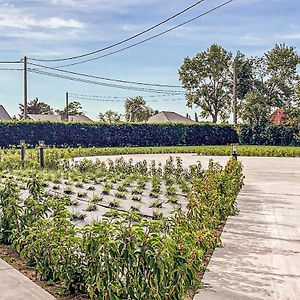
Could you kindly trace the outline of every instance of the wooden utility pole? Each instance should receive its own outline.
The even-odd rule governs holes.
[[[233,118],[233,123],[236,124],[237,124],[237,70],[236,57],[233,61],[233,100],[232,104]]]
[[[27,119],[28,115],[28,86],[27,69],[27,58],[25,55],[23,60],[24,66],[24,112],[23,116],[25,120]]]
[[[66,116],[68,122],[69,120],[69,95],[67,91],[66,93]]]

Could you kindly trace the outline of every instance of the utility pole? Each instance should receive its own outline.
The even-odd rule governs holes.
[[[69,120],[69,94],[70,93],[66,92],[66,116],[68,122]]]
[[[233,123],[236,124],[237,124],[237,71],[236,56],[233,61],[233,101],[232,105],[233,117]]]
[[[24,115],[23,113],[24,120],[26,120],[28,116],[28,86],[27,69],[27,58],[25,55],[23,60],[24,68]]]

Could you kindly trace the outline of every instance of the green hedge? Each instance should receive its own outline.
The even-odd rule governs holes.
[[[253,145],[268,145],[287,146],[291,145],[298,146],[300,145],[300,134],[299,129],[291,126],[283,125],[271,125],[264,127],[253,127],[246,125],[240,125],[239,130],[240,144]]]
[[[0,122],[0,147],[7,147],[10,145],[18,145],[20,140],[24,140],[31,145],[36,145],[39,140],[44,140],[47,145],[64,146],[76,146],[80,145],[84,147],[94,146],[96,147],[141,146],[164,146],[187,145],[223,145],[232,143],[238,140],[237,134],[231,126],[213,125],[199,125],[167,124],[113,124],[113,125],[94,123],[95,124],[79,123],[70,123],[32,122],[27,121],[23,122]]]

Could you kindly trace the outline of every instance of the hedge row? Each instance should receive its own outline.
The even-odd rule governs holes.
[[[253,127],[245,125],[241,125],[239,129],[239,136],[241,144],[250,145],[263,145],[290,146],[288,145],[296,146],[300,146],[300,131],[295,127],[284,125],[271,125],[264,127]]]
[[[26,122],[0,122],[0,147],[7,147],[10,145],[18,145],[21,140],[26,140],[27,144],[36,145],[39,140],[44,140],[47,145],[51,145],[59,147],[64,146],[101,147],[150,146],[185,146],[208,145],[224,145],[240,141],[241,144],[252,145],[279,145],[283,146],[294,145],[300,145],[300,136],[299,129],[290,126],[280,125],[272,125],[265,127],[253,127],[245,125],[239,126],[237,130],[234,126],[226,125],[196,124],[191,125],[179,124],[104,124],[71,123],[34,122],[24,121]]]
[[[27,144],[36,145],[39,140],[44,140],[47,145],[64,146],[76,146],[80,145],[84,147],[94,146],[96,147],[151,146],[200,145],[224,145],[239,141],[236,131],[231,126],[211,125],[207,125],[159,124],[116,124],[112,125],[102,124],[72,123],[31,122],[26,122],[4,122],[0,123],[0,147],[6,147],[10,145],[18,145],[21,140],[26,140]]]

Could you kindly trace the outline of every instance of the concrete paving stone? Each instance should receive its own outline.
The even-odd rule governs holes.
[[[55,300],[56,298],[51,295],[29,279],[21,273],[13,268],[2,260],[0,260],[0,266],[3,267],[0,271],[0,299],[3,300]],[[3,268],[6,267],[6,269]]]

